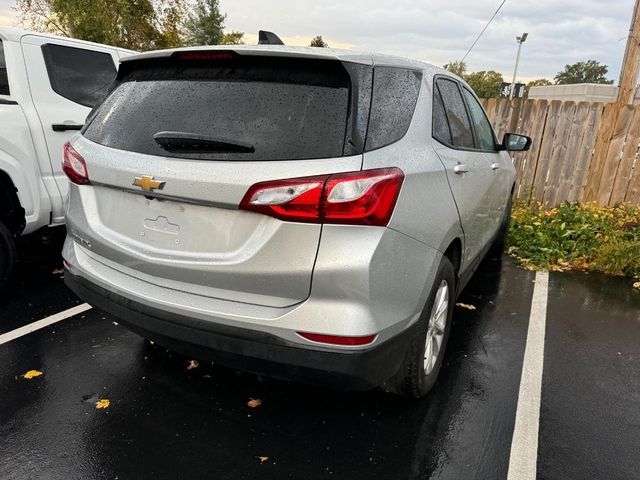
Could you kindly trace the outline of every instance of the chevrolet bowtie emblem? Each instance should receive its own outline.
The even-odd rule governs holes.
[[[150,191],[156,189],[163,189],[166,182],[164,181],[158,181],[153,179],[153,176],[145,176],[139,177],[135,177],[133,184],[135,186],[141,187],[142,190],[146,191]]]

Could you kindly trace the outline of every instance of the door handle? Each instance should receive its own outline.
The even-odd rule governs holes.
[[[65,123],[55,123],[51,125],[53,131],[57,132],[61,132],[71,130],[80,130],[82,129],[84,125],[83,124],[73,123],[69,123],[63,122]]]
[[[458,165],[454,166],[454,173],[458,174],[462,174],[468,172],[468,169],[466,165],[462,164],[456,164]]]
[[[494,162],[494,163],[491,164],[491,168],[494,170],[496,170],[500,168],[500,165],[499,164]]]

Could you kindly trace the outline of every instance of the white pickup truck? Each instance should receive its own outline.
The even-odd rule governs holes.
[[[63,202],[68,190],[68,181],[61,168],[63,145],[82,125],[94,105],[100,101],[115,78],[119,59],[133,52],[104,45],[9,28],[0,28],[0,290],[8,280],[15,258],[15,238],[45,228],[58,226],[64,223]]]

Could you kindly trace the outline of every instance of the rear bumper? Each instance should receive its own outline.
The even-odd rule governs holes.
[[[398,371],[414,330],[413,326],[389,339],[365,350],[346,350],[335,352],[300,347],[274,335],[254,330],[202,321],[142,304],[103,288],[66,269],[64,278],[66,285],[79,296],[92,305],[116,317],[125,325],[135,332],[160,344],[181,353],[211,360],[221,365],[280,378],[347,390],[367,390],[381,385]]]

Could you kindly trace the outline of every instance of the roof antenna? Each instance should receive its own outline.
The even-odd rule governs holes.
[[[272,32],[260,30],[259,33],[259,38],[258,45],[284,45],[283,41],[275,34]]]

